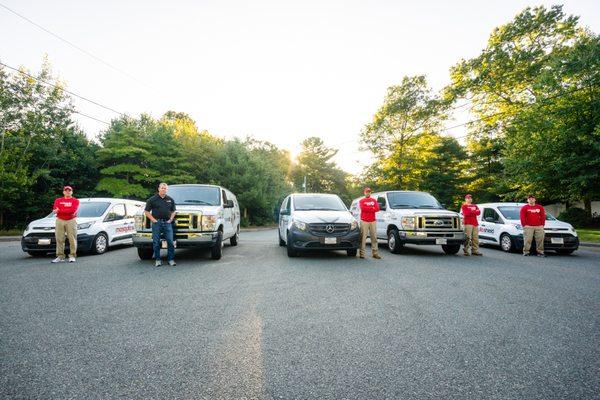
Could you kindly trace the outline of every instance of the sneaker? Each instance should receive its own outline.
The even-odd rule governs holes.
[[[161,267],[162,265],[162,261],[157,259],[155,262],[155,267]]]
[[[465,256],[469,256],[471,255],[467,252],[463,252],[463,255]]]
[[[174,260],[170,260],[169,262],[168,260],[168,264],[171,266],[176,266],[176,262]]]
[[[75,257],[69,257],[68,260],[69,263],[73,263],[77,261],[76,260]]]
[[[530,256],[530,253],[523,253],[523,256]]]
[[[538,253],[537,256],[539,257],[546,258],[546,255],[543,253]]]
[[[472,253],[472,255],[477,256],[483,256],[483,254],[478,252],[476,253]]]
[[[377,254],[374,254],[373,257],[375,259],[382,259],[382,257]]]
[[[56,257],[55,259],[50,262],[53,263],[58,263],[63,262],[66,260],[60,257]]]

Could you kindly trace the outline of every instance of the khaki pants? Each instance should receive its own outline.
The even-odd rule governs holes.
[[[370,222],[361,221],[361,241],[359,254],[363,256],[365,255],[366,243],[367,236],[370,236],[371,240],[371,247],[373,256],[378,254],[378,247],[376,227],[376,221]]]
[[[55,226],[56,244],[56,256],[65,259],[65,235],[67,236],[69,241],[70,247],[70,257],[76,257],[77,243],[77,224],[76,219],[66,220],[58,219],[57,217]]]
[[[467,253],[469,252],[469,249],[471,249],[472,253],[478,253],[479,251],[478,228],[478,226],[470,225],[464,225],[464,229],[466,237],[464,245],[464,252]]]
[[[536,249],[538,254],[544,253],[544,242],[545,234],[543,226],[523,226],[524,236],[524,241],[523,254],[529,254],[531,246],[533,239],[535,239]]]

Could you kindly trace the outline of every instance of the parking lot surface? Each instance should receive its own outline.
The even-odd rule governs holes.
[[[399,256],[382,249],[383,260],[349,258],[342,252],[309,254],[299,258],[289,258],[278,244],[275,230],[242,233],[239,247],[225,247],[223,259],[213,262],[207,253],[178,250],[176,267],[155,268],[150,261],[140,261],[133,247],[118,248],[100,256],[81,256],[75,264],[50,264],[51,257],[33,259],[21,251],[19,242],[0,243],[0,398],[73,399],[164,399],[169,398],[236,399],[598,399],[600,395],[600,250],[580,248],[573,256],[525,257],[483,247],[484,257],[448,256],[434,246],[409,247]]]

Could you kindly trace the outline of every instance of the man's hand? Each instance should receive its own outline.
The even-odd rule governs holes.
[[[53,209],[53,213],[58,213],[59,209],[58,208],[54,208],[56,209]]]

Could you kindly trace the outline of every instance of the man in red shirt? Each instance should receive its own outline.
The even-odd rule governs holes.
[[[70,247],[69,262],[75,262],[77,246],[77,225],[76,218],[79,205],[79,200],[72,196],[73,190],[71,186],[64,186],[63,191],[63,197],[58,198],[54,201],[53,212],[56,213],[55,231],[56,241],[56,258],[51,263],[65,262],[65,236],[68,238]]]
[[[544,242],[545,234],[544,229],[546,218],[545,208],[536,204],[536,199],[533,195],[529,195],[527,200],[528,204],[523,206],[520,210],[520,219],[524,234],[524,239],[523,256],[529,256],[533,239],[535,239],[536,249],[539,257],[546,257],[544,253]]]
[[[359,252],[359,257],[365,259],[365,254],[367,234],[371,239],[372,256],[376,259],[381,259],[378,253],[378,246],[375,214],[380,210],[378,203],[375,199],[371,197],[371,189],[367,187],[364,190],[365,197],[360,200],[359,203],[361,223],[361,244]]]
[[[480,215],[480,211],[477,205],[472,204],[472,196],[468,193],[465,197],[465,202],[461,207],[461,211],[463,215],[464,227],[466,238],[464,246],[464,255],[469,257],[469,249],[471,250],[471,254],[475,256],[483,256],[479,251],[478,230],[478,221],[476,217]]]

